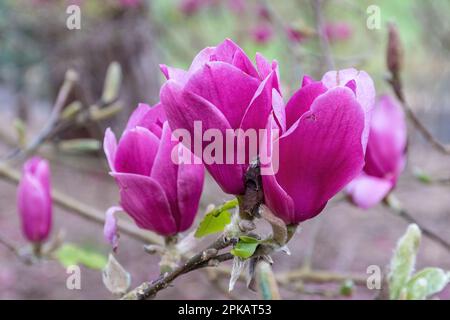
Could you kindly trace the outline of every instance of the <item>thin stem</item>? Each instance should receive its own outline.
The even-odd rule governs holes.
[[[75,84],[78,80],[78,74],[72,70],[68,70],[65,75],[64,82],[59,91],[51,113],[48,120],[43,128],[32,142],[25,147],[27,148],[23,149],[18,148],[6,156],[6,161],[20,156],[25,156],[32,153],[39,148],[39,147],[47,138],[52,132],[58,121],[60,117],[61,112],[64,107],[71,92]]]
[[[409,223],[413,223],[419,226],[423,234],[433,241],[440,245],[448,251],[450,252],[450,242],[446,240],[439,235],[434,231],[423,225],[419,222],[406,210],[402,206],[399,200],[391,193],[385,200],[385,204],[390,210],[390,211]]]
[[[342,273],[319,270],[310,270],[301,268],[294,270],[290,271],[277,275],[277,279],[280,284],[286,285],[290,284],[294,281],[299,281],[315,283],[323,283],[338,282],[342,282],[346,280],[352,280],[355,284],[360,285],[366,285],[367,278],[366,275],[360,274],[346,273]]]
[[[164,289],[172,283],[177,278],[182,275],[195,270],[209,266],[211,262],[218,263],[232,259],[234,257],[229,253],[227,253],[218,255],[218,251],[227,247],[231,244],[230,240],[224,236],[220,236],[214,243],[204,250],[198,253],[192,257],[185,263],[176,268],[172,271],[165,274],[155,281],[151,282],[145,282],[125,295],[122,299],[125,300],[145,300],[153,297],[160,291]]]
[[[316,31],[318,35],[322,53],[323,53],[324,62],[327,68],[331,70],[335,68],[334,60],[332,55],[328,38],[325,33],[323,13],[322,10],[322,0],[312,0],[312,4],[314,12],[315,17]]]
[[[263,300],[280,300],[281,298],[278,287],[277,282],[270,263],[262,259],[257,262],[256,269],[256,280],[259,294]]]

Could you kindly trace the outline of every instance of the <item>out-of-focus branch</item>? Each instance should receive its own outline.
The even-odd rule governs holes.
[[[75,84],[78,80],[78,74],[72,70],[68,70],[65,75],[64,81],[59,91],[54,105],[51,113],[45,125],[41,131],[29,145],[28,144],[24,151],[19,148],[16,149],[6,156],[6,159],[14,158],[20,155],[24,155],[29,154],[33,152],[43,143],[54,128],[59,119],[61,112],[65,105],[67,101],[68,97],[72,90]]]
[[[118,101],[118,93],[120,81],[120,66],[116,63],[112,63],[108,69],[107,75],[105,79],[105,85],[103,95],[96,104],[88,106],[84,106],[77,102],[67,105],[68,98],[78,80],[78,74],[72,70],[67,70],[64,82],[60,89],[51,113],[48,120],[43,128],[32,141],[23,148],[16,148],[3,157],[0,162],[5,162],[24,157],[34,153],[46,142],[52,139],[67,130],[75,126],[85,126],[112,117],[122,110],[122,106]],[[109,72],[115,68],[116,72]]]
[[[410,224],[414,224],[418,225],[424,235],[435,242],[440,245],[448,251],[450,252],[450,242],[446,240],[439,235],[434,231],[425,226],[419,222],[406,210],[402,206],[399,200],[391,193],[385,200],[385,205],[389,208],[390,212],[395,214]]]
[[[316,31],[318,35],[322,53],[323,53],[324,63],[330,71],[335,68],[334,60],[332,55],[328,38],[325,33],[324,22],[322,7],[322,0],[311,0],[314,13],[315,17]]]
[[[403,48],[401,42],[400,36],[396,27],[394,24],[389,24],[389,33],[386,60],[388,69],[390,73],[390,77],[388,81],[392,88],[398,100],[400,101],[407,116],[411,121],[414,127],[420,132],[424,139],[430,143],[435,149],[444,154],[450,154],[450,146],[447,145],[439,141],[423,123],[415,113],[407,101],[403,88],[403,84],[401,78],[401,73],[403,65]]]
[[[55,203],[56,204],[72,213],[76,214],[88,220],[96,223],[102,225],[104,224],[104,213],[85,204],[53,188],[52,193],[52,198]],[[120,232],[143,242],[163,245],[164,242],[162,238],[154,234],[137,229],[132,223],[125,221],[119,221],[118,227]],[[0,176],[1,176],[14,183],[18,183],[20,180],[20,172],[9,166],[4,164],[0,164]]]
[[[27,265],[29,265],[33,263],[33,261],[32,256],[27,255],[21,252],[20,248],[18,247],[8,239],[0,234],[0,245],[4,246],[7,249],[13,254],[22,262]]]
[[[145,282],[125,295],[122,299],[125,300],[145,300],[153,297],[160,291],[164,289],[172,283],[175,279],[184,274],[204,267],[217,265],[218,263],[232,259],[233,255],[230,253],[218,254],[219,250],[223,249],[229,246],[231,243],[230,239],[229,239],[224,236],[220,236],[214,243],[204,250],[196,254],[185,263],[179,266],[173,270],[164,274],[158,279],[152,282]]]

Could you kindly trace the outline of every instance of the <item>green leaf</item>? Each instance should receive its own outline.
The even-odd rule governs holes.
[[[56,257],[59,262],[65,267],[72,265],[76,265],[81,264],[91,269],[100,270],[104,268],[107,262],[106,256],[89,248],[84,248],[70,243],[68,243],[61,246],[56,252]]]
[[[259,244],[259,240],[255,238],[246,236],[240,236],[239,241],[235,246],[230,252],[235,256],[245,259],[251,257],[254,253]]]
[[[423,300],[430,296],[439,292],[443,290],[450,280],[450,275],[442,269],[438,268],[425,268],[414,275],[408,282],[406,286],[406,299],[411,300]]]
[[[346,279],[341,285],[340,290],[340,294],[344,296],[349,297],[353,294],[354,288],[354,282],[350,279]]]
[[[67,152],[79,153],[86,152],[93,152],[97,151],[101,148],[101,144],[98,140],[94,139],[85,138],[81,138],[79,139],[75,139],[65,140],[61,141],[58,145],[60,149],[61,150]]]
[[[115,61],[110,63],[107,70],[104,85],[102,96],[102,102],[110,102],[117,98],[119,94],[122,78],[122,70],[120,64]]]
[[[199,238],[215,233],[223,231],[225,227],[231,222],[231,212],[227,211],[239,205],[236,198],[225,203],[221,206],[214,209],[205,215],[203,219],[200,223],[195,233],[195,237]]]
[[[390,296],[391,301],[399,298],[403,288],[405,287],[411,277],[415,264],[416,256],[420,242],[421,236],[421,232],[419,228],[416,224],[411,224],[404,235],[399,240],[390,263],[390,273],[388,277]]]
[[[432,181],[432,179],[423,169],[416,167],[413,169],[413,173],[416,178],[421,182],[426,184],[430,184]]]

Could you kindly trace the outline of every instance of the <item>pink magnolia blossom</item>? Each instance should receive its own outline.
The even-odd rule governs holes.
[[[47,161],[38,157],[33,157],[24,164],[23,173],[17,192],[17,204],[22,223],[22,230],[24,235],[29,241],[38,243],[46,240],[51,230],[52,220],[52,205],[50,185],[50,172],[49,165]]]
[[[173,141],[171,132],[162,105],[158,104],[151,108],[147,105],[141,103],[131,116],[126,127],[118,143],[112,131],[108,128],[105,134],[104,148],[112,174],[120,188],[121,206],[134,220],[140,228],[150,230],[164,236],[174,235],[189,228],[192,224],[198,208],[204,180],[204,169],[202,165],[178,163],[172,160],[172,152],[177,150],[181,152],[184,147],[177,141]],[[114,213],[117,209],[113,208],[108,211],[107,222],[105,226],[105,235],[115,247],[117,240],[115,233],[115,220]]]
[[[351,182],[347,187],[347,191],[356,205],[362,208],[366,209],[375,205],[385,198],[390,191],[394,188],[401,173],[405,165],[406,159],[407,132],[404,113],[398,102],[390,96],[386,95],[380,97],[373,112],[367,149],[364,169],[362,174]]]
[[[251,35],[253,39],[256,43],[262,44],[266,44],[267,43],[271,40],[273,36],[273,32],[272,28],[270,24],[262,23],[264,24],[259,24],[252,30]]]
[[[225,137],[228,130],[264,129],[273,110],[272,99],[280,96],[279,91],[278,68],[276,60],[270,63],[262,55],[256,54],[256,68],[243,50],[230,40],[226,40],[216,47],[209,47],[202,50],[194,59],[188,71],[161,65],[161,69],[168,81],[163,85],[160,94],[161,102],[166,112],[170,127],[174,130],[181,128],[188,131],[194,137],[194,123],[200,121],[202,125],[202,134],[209,129],[219,130]],[[250,162],[255,155],[245,154],[246,161],[243,165],[234,159],[233,163],[211,164],[205,164],[206,168],[225,193],[238,195],[244,193],[244,175]],[[224,143],[224,154],[231,153],[238,155],[232,150],[228,150]],[[203,143],[200,150],[202,153],[208,143]],[[199,152],[193,148],[199,158],[203,158]]]
[[[324,33],[330,42],[343,41],[350,39],[351,37],[353,32],[351,26],[347,23],[343,21],[339,22],[331,22],[326,24],[324,28]]]
[[[321,212],[329,200],[361,172],[364,165],[364,154],[367,142],[368,128],[366,119],[370,116],[375,94],[373,82],[366,72],[352,69],[332,71],[325,74],[321,81],[315,81],[306,75],[303,79],[302,87],[294,93],[286,105],[286,130],[279,139],[279,170],[273,175],[263,175],[262,179],[266,205],[287,224],[295,224],[313,217]]]

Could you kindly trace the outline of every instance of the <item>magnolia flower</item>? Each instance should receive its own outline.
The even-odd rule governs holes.
[[[273,35],[273,31],[271,25],[265,23],[261,23],[254,27],[251,31],[251,35],[253,39],[256,43],[263,44],[264,44],[268,43],[271,39]]]
[[[344,41],[349,39],[352,35],[352,29],[350,25],[345,22],[341,21],[342,22],[331,22],[326,24],[324,28],[324,33],[328,40],[332,42],[339,41]]]
[[[198,208],[204,180],[204,170],[202,165],[192,164],[176,163],[173,158],[172,153],[188,151],[177,141],[173,141],[171,132],[161,105],[159,104],[152,108],[141,103],[131,116],[121,138],[118,143],[112,131],[108,128],[105,133],[104,148],[112,174],[120,188],[121,206],[125,212],[129,214],[140,228],[150,230],[164,236],[169,236],[187,230],[192,224]],[[105,227],[105,236],[113,245],[117,244],[115,219],[114,213],[118,208],[113,208],[108,211]]]
[[[277,65],[276,61],[269,63],[262,55],[256,54],[256,68],[243,50],[230,40],[226,40],[216,47],[209,47],[202,50],[194,59],[188,71],[161,65],[161,69],[168,81],[163,86],[160,93],[161,102],[166,112],[169,124],[173,131],[180,129],[187,130],[192,136],[196,136],[195,123],[201,123],[201,135],[210,129],[218,130],[224,138],[228,132],[239,129],[243,131],[264,129],[267,124],[268,118],[276,104],[272,108],[272,99],[280,98]],[[249,163],[258,155],[248,150],[235,150],[223,142],[223,155],[232,155],[234,160],[221,163],[213,163],[204,160],[205,165],[209,172],[225,193],[240,195],[244,192],[244,176]],[[204,161],[203,152],[209,143],[203,141],[200,147],[196,149],[192,144],[188,147],[200,158]],[[237,158],[240,151],[244,152],[245,163],[239,163]]]
[[[33,157],[24,164],[22,177],[17,192],[17,204],[22,223],[22,230],[25,237],[31,242],[39,243],[46,240],[51,230],[52,220],[52,204],[50,186],[50,172],[49,165],[47,161],[38,157]]]
[[[404,168],[406,159],[407,132],[405,118],[402,108],[396,100],[388,95],[385,95],[380,97],[373,112],[365,161],[366,161],[362,174],[351,182],[347,187],[347,191],[356,205],[362,208],[366,209],[375,205],[385,198],[390,191],[394,188],[401,173]]]
[[[286,106],[286,130],[278,140],[279,148],[279,155],[273,154],[272,157],[279,157],[279,171],[272,175],[263,175],[262,179],[266,205],[287,224],[295,224],[313,217],[320,213],[331,198],[360,173],[364,165],[364,157],[368,133],[368,121],[373,104],[375,92],[373,82],[366,72],[352,69],[332,71],[325,74],[321,81],[316,81],[305,75],[301,88],[291,97]]]

